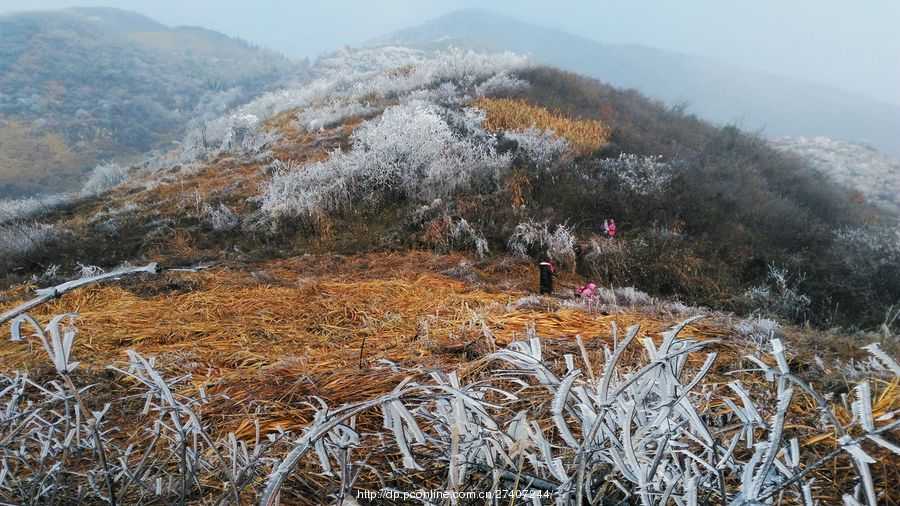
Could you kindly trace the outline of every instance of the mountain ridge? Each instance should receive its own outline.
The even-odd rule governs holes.
[[[866,142],[889,154],[900,155],[896,139],[900,137],[900,106],[820,83],[732,65],[705,58],[634,44],[607,44],[556,29],[525,22],[484,9],[469,9],[452,13],[372,40],[371,45],[402,44],[420,47],[451,44],[470,49],[505,50],[531,54],[540,60],[565,69],[600,79],[615,86],[636,89],[671,106],[682,106],[687,103],[689,111],[718,124],[736,124],[746,130],[761,131],[770,136],[826,136],[849,142]]]

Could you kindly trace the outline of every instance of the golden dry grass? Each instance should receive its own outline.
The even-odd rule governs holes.
[[[601,149],[608,141],[610,130],[599,121],[570,118],[538,105],[530,104],[522,100],[503,98],[492,98],[482,97],[472,102],[472,106],[483,110],[488,114],[483,127],[493,131],[501,131],[505,130],[522,131],[532,127],[544,130],[551,130],[572,143],[577,154],[586,155]]]
[[[594,370],[602,370],[604,346],[609,346],[612,323],[623,329],[640,322],[642,334],[659,341],[661,332],[679,320],[668,315],[635,309],[613,314],[599,314],[560,305],[557,299],[544,297],[539,305],[516,308],[514,302],[527,292],[499,287],[500,278],[525,287],[533,283],[533,267],[525,264],[487,265],[475,272],[484,285],[470,284],[441,273],[465,260],[462,256],[410,252],[343,257],[333,256],[300,257],[254,265],[224,266],[200,273],[175,273],[78,290],[33,312],[40,322],[62,312],[77,312],[80,316],[74,359],[83,361],[82,369],[91,371],[125,358],[125,350],[136,349],[172,373],[191,373],[195,385],[203,385],[214,399],[201,412],[217,432],[234,431],[241,437],[253,436],[252,417],[260,417],[262,430],[301,429],[312,417],[306,401],[315,394],[333,405],[369,399],[390,391],[405,374],[372,369],[378,359],[388,359],[402,366],[460,370],[462,376],[490,374],[480,356],[523,336],[527,325],[534,325],[549,356],[558,358],[566,352],[580,358],[574,336],[584,336]],[[732,331],[722,322],[710,318],[688,325],[681,337],[722,340],[712,348],[720,353],[716,368],[707,381],[721,386],[733,379],[722,372],[750,366],[742,357],[749,350],[734,341]],[[817,410],[811,399],[797,393],[788,427],[809,435],[803,445],[822,456],[835,447],[834,437],[814,437],[821,432]],[[0,369],[46,369],[47,360],[37,343],[19,344],[0,341]],[[900,408],[900,385],[896,382],[874,382],[875,417]],[[849,462],[843,459],[819,472],[818,482],[831,500],[842,488],[840,477],[849,472]],[[883,463],[873,468],[878,483],[889,483],[899,476],[888,455],[879,455]],[[743,373],[738,376],[750,389],[770,390],[758,373]],[[24,287],[8,293],[1,312],[28,296]],[[639,346],[631,347],[622,360],[633,363],[646,359]],[[483,319],[495,339],[487,339],[472,313]],[[696,355],[688,367],[698,368],[704,357]],[[835,415],[847,422],[851,414],[840,409]],[[809,360],[800,348],[794,362]],[[377,431],[379,420],[361,420]],[[718,412],[728,408],[712,406]]]
[[[367,365],[382,357],[403,364],[448,369],[474,358],[471,348],[481,336],[481,328],[472,325],[471,311],[481,314],[500,346],[523,336],[526,325],[534,322],[538,335],[570,341],[579,333],[589,340],[607,340],[612,321],[622,328],[641,320],[647,333],[658,333],[670,324],[667,318],[636,315],[593,315],[546,300],[546,307],[508,310],[507,304],[527,294],[474,286],[439,273],[457,264],[462,257],[420,254],[368,255],[347,260],[295,259],[267,263],[254,270],[219,268],[204,272],[167,274],[159,278],[85,288],[41,307],[33,313],[41,322],[58,313],[73,312],[80,314],[76,354],[89,368],[125,358],[124,351],[131,348],[149,356],[158,356],[169,367],[187,372],[236,398],[252,395],[258,399],[270,398],[268,378],[297,379],[307,376],[318,378],[313,392],[335,403],[356,401],[387,391],[395,380],[356,382],[353,375],[366,375]],[[22,346],[5,341],[0,346],[0,362],[4,370],[39,367],[46,361],[42,349],[33,346],[25,353]],[[691,326],[685,334],[700,337],[722,336],[725,331],[710,325]],[[429,320],[429,335],[420,335],[420,323]],[[365,342],[362,372],[358,366],[363,338]],[[12,299],[0,307],[5,311],[18,300]],[[289,425],[303,424],[305,417]],[[335,370],[347,373],[335,377]]]

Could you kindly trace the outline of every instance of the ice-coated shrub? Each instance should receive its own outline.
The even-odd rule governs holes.
[[[682,236],[682,233],[678,230],[674,228],[656,223],[655,222],[649,231],[652,236],[662,240],[673,240],[677,239]]]
[[[287,163],[284,168],[279,168],[273,173],[271,181],[262,187],[261,210],[268,217],[316,216],[351,205],[351,192],[349,187],[360,158],[358,154],[334,151],[328,160],[298,167]]]
[[[382,109],[357,102],[343,103],[339,101],[334,101],[326,105],[314,108],[307,109],[300,113],[299,118],[299,124],[307,131],[319,131],[339,124],[349,118],[370,116],[380,111]]]
[[[446,107],[457,106],[462,106],[470,99],[457,84],[452,82],[445,82],[429,88],[416,89],[399,96],[399,103],[404,103],[417,100],[421,100],[435,103]]]
[[[215,231],[229,230],[237,227],[240,223],[240,218],[232,209],[221,202],[218,206],[214,207],[209,204],[203,205],[203,214],[205,219]]]
[[[619,304],[633,306],[645,306],[653,304],[653,299],[648,294],[633,287],[621,287],[615,289],[616,298]]]
[[[176,153],[168,153],[150,159],[146,165],[159,168],[177,164],[184,165],[206,160],[223,152],[229,152],[239,155],[255,156],[264,152],[277,137],[273,134],[262,131],[260,127],[261,121],[257,115],[246,113],[232,113],[208,122],[199,122],[187,131]]]
[[[474,249],[481,259],[489,253],[489,247],[487,241],[482,234],[473,229],[465,219],[459,219],[453,226],[451,233],[451,237],[453,241],[470,247]]]
[[[545,221],[539,222],[531,220],[517,225],[507,243],[507,248],[509,252],[519,256],[528,256],[533,254],[548,255],[561,265],[575,265],[575,249],[576,239],[571,229],[563,224],[558,224],[551,233],[549,223]]]
[[[858,380],[863,378],[880,377],[888,378],[900,376],[900,366],[884,350],[878,342],[867,345],[863,348],[869,352],[869,356],[862,360],[856,360],[851,358],[849,361],[839,364],[839,368],[844,376],[853,380]]]
[[[118,185],[126,180],[129,167],[112,162],[96,165],[83,185],[80,193],[82,197],[96,196]]]
[[[464,85],[473,84],[477,81],[487,79],[500,72],[522,69],[530,65],[528,58],[510,52],[498,53],[485,53],[463,50],[456,47],[430,55],[424,51],[415,56],[423,59],[407,68],[400,67],[400,71],[387,71],[373,77],[365,87],[388,98],[419,88],[432,86],[438,83],[449,82],[459,83]]]
[[[616,158],[609,158],[603,159],[598,162],[604,179],[617,183],[624,188],[641,196],[649,196],[666,191],[674,175],[674,170],[671,164],[656,156],[641,156],[633,154],[622,153]]]
[[[520,256],[528,256],[531,249],[535,246],[542,247],[544,244],[549,234],[547,222],[536,222],[530,219],[529,221],[520,223],[517,225],[507,243],[507,248],[510,253]]]
[[[835,241],[832,245],[835,256],[840,259],[855,272],[867,277],[875,275],[882,266],[900,264],[900,228],[881,226],[868,226],[859,228],[844,227],[833,232]]]
[[[754,286],[745,291],[743,296],[752,309],[764,315],[779,315],[787,318],[798,319],[803,317],[811,305],[811,299],[799,290],[799,286],[805,279],[803,275],[797,276],[793,279],[789,272],[786,268],[770,263],[765,284]]]
[[[541,169],[545,168],[559,159],[570,150],[570,143],[550,130],[541,130],[534,128],[529,128],[523,131],[508,131],[503,134],[505,138],[516,141],[518,153],[525,156],[536,168]]]
[[[598,286],[593,292],[589,299],[590,300],[610,305],[637,307],[655,306],[656,302],[650,295],[633,287],[624,287],[610,288]],[[679,306],[672,304],[672,309],[679,309]]]
[[[15,261],[32,252],[41,250],[49,245],[58,238],[59,234],[55,227],[50,224],[34,224],[13,223],[0,226],[0,263],[7,261]]]
[[[95,265],[87,265],[77,262],[76,271],[80,279],[84,279],[91,278],[102,275],[106,272],[103,268]]]
[[[476,85],[475,90],[476,96],[490,96],[504,94],[512,94],[527,90],[531,86],[528,82],[510,74],[505,71],[501,71],[485,80],[482,84]]]
[[[109,215],[117,215],[130,214],[142,208],[137,204],[130,201],[125,203],[119,207],[109,210]]]
[[[734,326],[734,330],[741,336],[750,340],[760,349],[768,344],[774,338],[780,338],[782,335],[781,328],[777,321],[772,319],[759,316],[752,316],[747,318],[743,319]]]
[[[43,280],[52,279],[56,278],[59,274],[60,268],[60,264],[50,264],[44,271],[40,276],[33,274],[31,278],[33,284]]]
[[[558,262],[562,265],[574,266],[576,258],[574,247],[576,243],[576,239],[571,229],[563,224],[558,224],[547,240],[547,252],[550,257]]]
[[[227,121],[223,138],[219,149],[222,151],[228,151],[243,154],[257,154],[273,141],[273,135],[260,131],[260,121],[258,117],[250,114],[234,115],[230,116]]]
[[[432,202],[423,204],[415,209],[410,213],[409,220],[411,225],[420,227],[428,221],[448,212],[447,206],[442,199],[434,199]]]
[[[367,154],[366,164],[373,168],[362,176],[370,180],[373,189],[403,189],[408,195],[430,199],[448,195],[456,188],[465,185],[475,169],[486,165],[496,169],[507,162],[491,164],[492,145],[474,145],[470,141],[454,134],[438,106],[422,102],[416,102],[389,108],[378,121],[365,124],[353,134],[354,151],[361,151]]]
[[[518,310],[539,309],[543,306],[543,302],[541,298],[535,295],[529,295],[518,299],[513,303],[513,307]]]
[[[690,306],[680,301],[676,300],[672,301],[667,301],[659,304],[660,308],[673,314],[688,315],[694,315],[698,314],[702,311],[701,308]]]
[[[474,283],[479,279],[471,263],[464,259],[459,262],[458,264],[443,271],[442,274],[448,277],[470,283]]]
[[[621,238],[613,239],[602,237],[592,237],[584,247],[584,259],[588,264],[596,267],[600,266],[604,256],[609,255],[635,252],[647,247],[647,243],[643,238],[629,239],[623,239]]]
[[[45,196],[27,197],[12,199],[0,200],[0,224],[31,219],[41,214],[75,202],[75,198],[71,195],[59,194]]]
[[[314,216],[357,205],[369,204],[387,192],[397,194],[419,201],[427,201],[444,197],[466,187],[475,175],[496,179],[500,170],[509,164],[510,156],[497,154],[493,145],[469,137],[463,138],[452,130],[446,118],[454,113],[433,104],[418,101],[388,107],[380,117],[363,123],[351,136],[352,149],[347,152],[335,151],[328,160],[278,171],[264,188],[261,208],[268,216]]]

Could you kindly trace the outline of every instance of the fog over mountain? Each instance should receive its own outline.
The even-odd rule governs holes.
[[[688,112],[721,124],[734,124],[745,130],[759,131],[770,137],[790,136],[829,137],[851,142],[865,142],[886,153],[900,155],[900,106],[872,99],[822,84],[762,72],[697,57],[644,46],[627,44],[604,44],[559,30],[526,23],[485,10],[474,9],[459,11],[374,40],[373,44],[403,44],[419,47],[443,47],[449,45],[481,50],[505,50],[532,55],[539,61],[597,78],[618,87],[634,88],[671,106],[686,106]]]
[[[900,106],[900,3],[890,0],[847,2],[813,0],[736,2],[712,0],[646,0],[639,2],[624,0],[564,0],[552,3],[539,0],[395,0],[307,2],[216,0],[154,0],[100,0],[91,3],[137,12],[170,26],[202,26],[279,51],[291,58],[315,58],[344,45],[357,46],[370,39],[465,8],[483,8],[528,22],[558,29],[603,43],[638,44],[704,57],[762,71],[823,83]],[[49,9],[86,5],[82,0],[6,0],[0,4],[0,14],[18,10]]]

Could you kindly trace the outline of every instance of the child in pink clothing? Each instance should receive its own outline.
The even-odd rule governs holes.
[[[593,293],[596,288],[596,283],[591,282],[585,286],[581,287],[576,291],[576,295],[583,298],[593,298]]]

